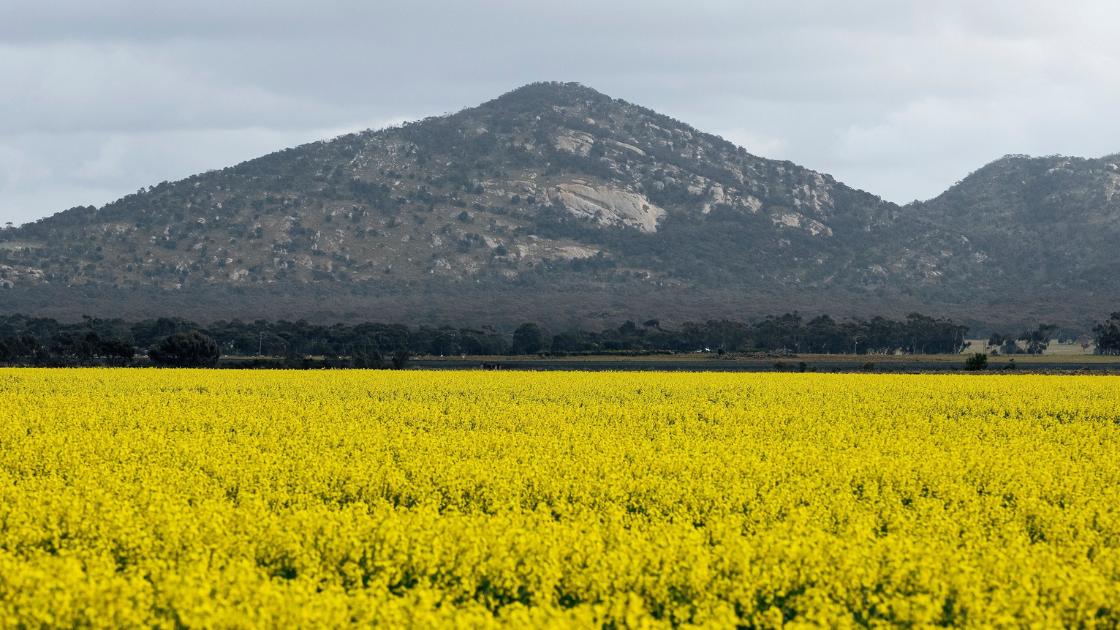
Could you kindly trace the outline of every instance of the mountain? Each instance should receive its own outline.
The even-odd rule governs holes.
[[[8,287],[2,308],[73,317],[85,312],[129,316],[181,314],[203,319],[257,316],[507,323],[527,318],[560,323],[645,317],[670,319],[746,316],[797,309],[845,315],[898,314],[915,309],[983,321],[1013,313],[1050,313],[1070,321],[1116,298],[1116,269],[1103,245],[1117,233],[1117,159],[1005,158],[976,172],[934,200],[901,207],[790,162],[769,160],[661,114],[572,83],[536,83],[456,114],[299,146],[231,167],[147,188],[101,208],[79,207],[0,234],[0,284]]]
[[[978,170],[936,198],[913,207],[911,213],[929,226],[951,226],[969,240],[964,250],[971,252],[952,279],[972,281],[984,290],[1011,299],[1018,294],[1045,301],[1047,294],[1066,294],[1078,302],[1101,292],[1115,301],[1120,297],[1120,261],[1114,249],[1120,235],[1120,154],[1095,159],[1055,156],[1036,158],[1019,155],[1009,155]]]

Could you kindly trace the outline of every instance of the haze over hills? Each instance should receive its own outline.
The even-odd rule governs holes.
[[[271,317],[512,323],[522,319],[561,322],[655,317],[666,319],[744,317],[797,309],[841,315],[896,315],[912,309],[979,322],[1057,321],[1078,325],[1116,309],[1120,290],[1120,266],[1110,248],[1120,232],[1120,154],[1098,159],[1009,156],[980,169],[935,199],[902,207],[790,162],[769,160],[670,118],[576,84],[538,82],[457,114],[295,147],[224,169],[148,188],[98,209],[82,206],[0,234],[0,309],[72,317],[85,313],[128,316],[183,315],[198,319]]]

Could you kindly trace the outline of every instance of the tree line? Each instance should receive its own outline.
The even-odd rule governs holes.
[[[404,367],[411,355],[484,356],[543,354],[557,355],[709,352],[713,353],[838,354],[955,354],[964,350],[967,327],[949,320],[913,313],[902,319],[883,318],[837,320],[827,315],[805,318],[794,312],[753,321],[711,320],[670,327],[653,318],[640,323],[629,320],[616,327],[596,331],[573,328],[553,332],[536,323],[525,323],[508,332],[488,327],[418,326],[372,323],[322,325],[302,321],[220,321],[205,325],[174,317],[133,321],[87,317],[70,323],[22,315],[0,316],[0,363],[26,365],[130,365],[139,364],[208,366],[225,357],[222,364],[353,367]],[[1120,355],[1120,313],[1095,327],[1098,353]],[[1028,351],[1044,349],[1051,328],[1044,326],[1021,336]],[[1010,336],[994,335],[995,342],[1005,342]]]
[[[372,323],[323,325],[301,321],[220,321],[205,325],[178,318],[149,319],[135,322],[85,317],[79,322],[65,323],[52,319],[17,315],[0,317],[0,362],[11,364],[60,365],[129,365],[144,357],[156,364],[211,365],[220,356],[242,358],[281,357],[297,364],[310,356],[344,358],[347,365],[362,367],[401,367],[411,355],[458,356],[686,352],[857,353],[959,353],[967,328],[951,321],[913,313],[904,320],[881,319],[837,321],[826,315],[807,320],[795,312],[751,322],[723,320],[687,322],[675,328],[663,327],[658,320],[628,321],[615,328],[593,331],[574,328],[554,333],[535,323],[525,323],[508,333],[491,328],[438,327]]]

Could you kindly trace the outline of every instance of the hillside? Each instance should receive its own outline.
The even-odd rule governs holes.
[[[173,312],[203,319],[264,316],[500,321],[528,317],[565,321],[650,316],[669,318],[751,315],[796,308],[847,314],[895,314],[914,308],[981,320],[1003,309],[1061,307],[1064,316],[1074,317],[1068,296],[1084,294],[1110,266],[1101,245],[1116,235],[1116,160],[1065,160],[1060,168],[1019,157],[987,166],[931,202],[901,207],[795,164],[765,159],[673,119],[575,84],[538,83],[452,115],[300,146],[224,169],[153,186],[100,208],[78,207],[0,235],[0,283],[9,289],[2,308],[74,316],[83,312],[136,316]]]
[[[1015,293],[1044,300],[1046,295],[1056,293],[1082,296],[1078,302],[1097,294],[1120,301],[1120,261],[1113,250],[1120,236],[1120,154],[1097,159],[1056,156],[1034,158],[1020,155],[1007,156],[983,167],[937,197],[910,209],[933,229],[950,225],[967,239],[973,258],[961,262],[957,278],[965,274],[983,291],[1011,298]]]

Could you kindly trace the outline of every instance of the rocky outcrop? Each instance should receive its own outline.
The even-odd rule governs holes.
[[[582,156],[587,156],[595,142],[594,136],[588,133],[570,130],[565,130],[558,134],[555,140],[554,145],[557,150],[564,151]]]
[[[667,214],[665,210],[655,205],[644,195],[603,185],[595,186],[581,180],[575,180],[558,184],[553,190],[553,197],[575,216],[591,220],[605,226],[623,226],[632,227],[646,233],[653,233],[657,231],[658,221]]]
[[[45,276],[41,269],[23,266],[16,266],[0,264],[0,288],[11,288],[21,285],[32,285],[41,283],[45,281]]]

